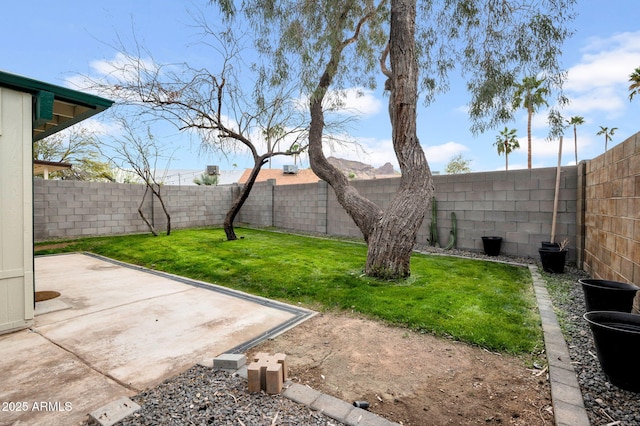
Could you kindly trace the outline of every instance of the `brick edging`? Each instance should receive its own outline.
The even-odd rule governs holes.
[[[534,290],[542,324],[545,348],[548,362],[549,378],[555,422],[556,426],[590,426],[590,422],[585,408],[583,399],[575,371],[571,363],[568,348],[558,322],[554,309],[543,280],[536,265],[528,265],[532,277]]]

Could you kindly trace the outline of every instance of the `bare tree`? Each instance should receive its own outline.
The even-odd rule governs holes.
[[[171,217],[161,193],[162,185],[162,178],[158,176],[159,171],[158,164],[159,160],[166,160],[164,173],[165,175],[172,156],[165,157],[163,153],[167,150],[156,140],[148,127],[143,137],[134,124],[123,117],[119,117],[118,121],[123,129],[123,135],[119,137],[114,137],[111,143],[106,142],[103,151],[117,167],[126,170],[131,170],[141,179],[146,187],[138,208],[138,213],[154,236],[159,235],[153,223],[145,216],[143,207],[148,193],[151,192],[151,197],[156,197],[159,201],[166,219],[166,234],[170,236],[171,228]]]
[[[187,64],[156,64],[139,45],[133,54],[123,46],[118,47],[121,60],[117,68],[106,81],[92,82],[122,103],[141,106],[144,112],[156,118],[170,121],[181,131],[198,134],[204,150],[211,150],[222,155],[243,150],[249,152],[253,160],[253,167],[248,179],[226,214],[223,225],[228,241],[237,239],[233,225],[235,218],[248,197],[262,167],[273,157],[298,155],[306,150],[307,118],[296,99],[298,94],[293,85],[279,85],[275,88],[268,83],[259,64],[244,64],[242,38],[234,33],[231,28],[219,31],[209,26],[203,18],[195,18],[208,43],[217,53],[217,71],[193,68]],[[242,77],[246,82],[252,75],[255,85],[247,89],[240,80],[239,72],[244,73]]]

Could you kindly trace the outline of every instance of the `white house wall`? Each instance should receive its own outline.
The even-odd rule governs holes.
[[[34,295],[33,282],[32,191],[32,95],[4,88],[0,88],[0,334],[27,327],[33,323],[33,299]]]

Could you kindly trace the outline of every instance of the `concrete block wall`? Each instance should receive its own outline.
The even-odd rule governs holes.
[[[640,283],[640,138],[640,132],[599,157],[576,166],[562,167],[556,240],[569,239],[569,259],[578,261],[592,277]],[[504,254],[537,257],[538,244],[550,236],[556,168],[535,169],[434,176],[438,206],[438,227],[440,244],[446,244],[452,224],[451,213],[457,214],[458,236],[457,248],[482,251],[481,236],[502,236]],[[36,241],[85,236],[149,232],[136,211],[145,188],[141,185],[64,181],[36,179],[34,183],[34,236]],[[302,185],[277,186],[272,182],[258,183],[238,216],[237,223],[349,237],[362,237],[361,233],[339,203],[332,189],[324,182]],[[173,228],[221,225],[228,209],[240,189],[238,185],[220,186],[166,186],[162,190],[171,214]],[[400,178],[353,181],[353,186],[363,195],[384,208],[391,201],[400,182]],[[164,218],[159,202],[148,195],[144,208],[159,229],[164,229]],[[423,200],[426,216],[417,238],[418,245],[427,244],[431,219],[430,200]]]
[[[119,185],[107,183],[50,180],[34,179],[34,237],[36,241],[93,235],[104,235],[143,232],[147,226],[138,217],[137,208],[144,189],[141,185]]]
[[[228,208],[231,204],[233,197],[232,186],[226,185],[222,186],[162,186],[161,194],[167,206],[171,219],[172,229],[199,227],[222,224]],[[160,231],[164,231],[166,227],[166,219],[160,203],[156,198],[151,198],[149,192],[143,211],[148,218],[153,210],[154,226]],[[136,201],[140,203],[140,198]],[[135,216],[140,220],[139,216]]]
[[[269,180],[266,182],[255,183],[249,195],[237,217],[237,222],[248,224],[258,227],[269,227],[274,226],[274,194],[275,180]],[[241,188],[239,185],[233,185],[233,193],[234,199],[239,196]]]
[[[595,278],[626,282],[640,285],[640,132],[625,140],[602,155],[586,163],[584,180],[585,184],[584,247],[584,270]]]
[[[439,240],[442,246],[447,243],[452,225],[451,213],[455,211],[457,222],[457,248],[475,250],[483,250],[481,236],[498,236],[503,238],[501,251],[508,254],[521,256],[538,257],[537,251],[541,241],[548,241],[550,237],[555,187],[556,168],[529,169],[504,172],[486,172],[455,175],[439,175],[434,177],[438,212],[438,224]],[[556,231],[556,240],[569,239],[569,247],[575,248],[577,170],[575,166],[562,168],[561,176]],[[575,250],[570,250],[569,256],[571,260],[575,259]],[[425,221],[427,227],[431,221],[430,211]]]
[[[35,179],[34,184],[34,239],[38,241],[86,236],[109,235],[148,232],[148,228],[139,216],[137,209],[142,199],[145,187],[138,184],[123,184]],[[229,186],[209,186],[205,187],[189,186],[166,186],[161,190],[168,207],[174,229],[188,227],[207,226],[221,224],[231,201],[232,194]],[[159,202],[148,193],[143,207],[146,217],[154,219],[154,225],[160,230],[164,230],[166,222]]]
[[[513,255],[535,257],[541,241],[548,241],[550,237],[556,172],[555,168],[532,169],[504,172],[487,172],[456,175],[434,175],[438,233],[440,245],[446,245],[452,225],[451,213],[455,211],[457,222],[457,248],[482,251],[482,236],[499,236],[503,238],[502,252]],[[569,259],[575,260],[576,205],[577,167],[562,168],[561,176],[556,233],[556,240],[569,239],[570,252]],[[392,199],[400,182],[399,178],[352,182],[360,193],[373,201],[384,209]],[[327,223],[328,234],[355,237],[362,236],[352,220],[341,207],[330,189]],[[431,200],[424,200],[423,206],[426,210],[425,219],[417,237],[417,245],[427,245],[431,220]]]
[[[274,187],[274,207],[273,226],[284,229],[324,234],[327,234],[327,198],[329,191],[327,182],[321,181],[315,184],[306,184],[279,186]]]
[[[451,213],[456,212],[458,235],[457,247],[463,249],[482,250],[481,236],[499,236],[503,238],[503,253],[536,257],[540,241],[549,240],[556,168],[434,176],[438,206],[438,229],[441,246],[447,243],[452,225]],[[36,240],[95,235],[148,232],[137,211],[144,189],[143,185],[36,180],[35,219]],[[291,230],[360,238],[362,234],[338,202],[334,192],[325,182],[277,187],[273,181],[255,184],[235,223],[263,227],[275,227]],[[241,189],[238,185],[222,186],[165,186],[161,190],[171,216],[173,229],[222,224],[228,208]],[[562,172],[557,234],[559,238],[569,237],[571,247],[576,230],[576,167],[566,167]],[[363,195],[384,209],[392,201],[401,178],[353,181],[353,186]],[[165,230],[165,218],[158,200],[148,194],[143,210],[159,231]],[[421,200],[426,216],[417,238],[418,245],[428,244],[431,200]],[[574,250],[569,257],[574,258]]]

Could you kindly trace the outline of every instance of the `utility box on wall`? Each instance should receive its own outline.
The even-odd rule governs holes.
[[[34,311],[34,287],[32,221],[32,95],[6,88],[0,87],[0,334],[28,327],[33,323]]]

